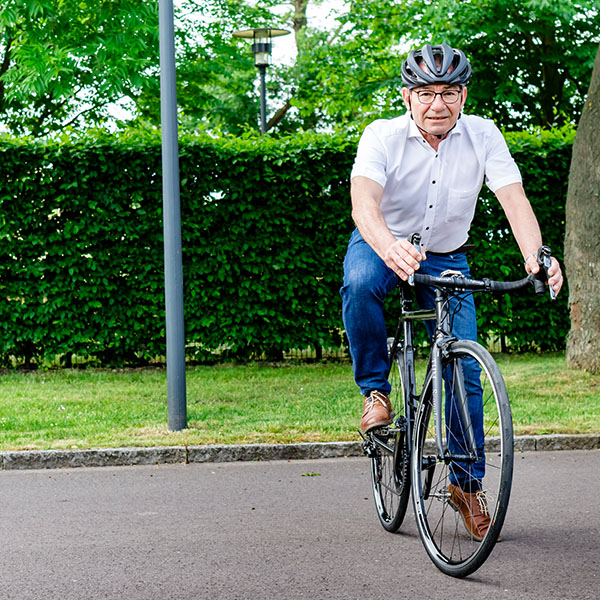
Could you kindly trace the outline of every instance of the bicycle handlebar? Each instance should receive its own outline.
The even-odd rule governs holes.
[[[541,294],[545,293],[545,284],[533,274],[530,274],[526,277],[522,279],[513,281],[496,281],[485,278],[481,280],[472,279],[461,276],[439,277],[417,273],[414,274],[414,282],[417,283],[434,287],[451,289],[469,291],[475,291],[479,290],[491,292],[506,292],[518,290],[524,288],[530,284],[534,285],[537,294]]]
[[[440,288],[469,291],[506,292],[514,291],[525,288],[529,284],[533,284],[536,294],[541,295],[545,293],[546,283],[548,279],[548,272],[551,263],[550,259],[551,251],[548,246],[543,245],[538,250],[536,259],[540,268],[537,274],[531,273],[523,279],[512,281],[496,281],[485,278],[480,280],[466,278],[458,273],[439,277],[416,273],[410,276],[408,282],[410,286],[418,283]],[[421,235],[416,233],[409,237],[409,241],[419,250]],[[556,297],[554,291],[550,286],[550,296],[553,301]]]

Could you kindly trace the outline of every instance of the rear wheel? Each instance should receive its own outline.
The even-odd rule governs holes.
[[[371,475],[374,497],[378,515],[382,525],[387,531],[394,532],[398,530],[405,516],[410,494],[410,465],[409,451],[410,441],[409,426],[405,414],[403,394],[404,387],[403,356],[401,348],[391,348],[393,340],[388,340],[390,356],[390,367],[389,380],[392,387],[390,398],[395,415],[394,423],[388,427],[378,429],[370,433],[371,451]]]
[[[483,420],[484,439],[475,440],[478,451],[479,461],[452,459],[451,455],[439,457],[435,443],[434,412],[432,402],[432,381],[428,373],[415,422],[413,459],[411,465],[415,514],[420,536],[431,559],[441,571],[456,577],[464,577],[479,568],[489,555],[498,539],[507,510],[512,480],[513,460],[513,435],[511,413],[505,385],[496,363],[486,350],[474,342],[459,341],[452,344],[447,357],[443,360],[444,376],[441,413],[444,448],[451,447],[451,454],[464,456],[467,452],[466,435],[456,434],[461,428],[462,418],[458,424],[457,395],[467,395],[470,406],[471,421]],[[470,518],[469,506],[478,507],[488,513],[491,524],[482,537],[468,530],[466,524]],[[462,379],[465,372],[473,374],[471,378]],[[456,498],[460,496],[468,501],[461,504]],[[482,398],[483,413],[480,408],[479,394]]]

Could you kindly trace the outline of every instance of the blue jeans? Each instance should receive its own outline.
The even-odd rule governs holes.
[[[395,274],[363,239],[356,229],[350,239],[344,263],[344,282],[340,291],[343,307],[343,320],[349,343],[355,380],[363,396],[376,389],[389,395],[391,388],[387,376],[388,370],[387,333],[384,318],[384,296],[397,287],[399,280]],[[476,489],[484,474],[485,462],[483,455],[483,445],[484,439],[482,397],[478,366],[472,361],[463,359],[463,370],[469,401],[469,407],[477,445],[480,450],[482,459],[473,465],[457,465],[451,478],[452,482],[468,491]],[[477,340],[477,323],[473,297],[469,295],[462,299],[460,309],[454,317],[452,325],[453,334],[460,339]],[[464,252],[445,256],[429,255],[421,264],[419,272],[437,276],[447,269],[457,270],[469,277],[469,267]],[[446,421],[449,425],[448,439],[451,452],[460,452],[465,443],[463,433],[459,430],[452,430],[452,424],[461,422],[449,413],[456,410],[455,402],[447,402]],[[419,285],[415,288],[418,305],[422,308],[434,308],[435,290]],[[429,335],[433,334],[434,322],[425,322]],[[449,374],[444,372],[444,379],[449,383]],[[456,304],[459,300],[453,299],[452,303]]]

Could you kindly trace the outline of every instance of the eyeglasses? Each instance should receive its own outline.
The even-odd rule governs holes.
[[[417,94],[420,104],[429,105],[433,103],[438,95],[441,96],[442,100],[445,104],[453,104],[457,102],[461,95],[461,91],[457,90],[446,90],[440,93],[427,90],[412,90]]]

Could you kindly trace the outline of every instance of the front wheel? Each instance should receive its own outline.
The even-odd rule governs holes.
[[[375,430],[369,434],[371,451],[371,473],[372,487],[378,516],[382,525],[387,531],[394,532],[398,530],[405,516],[410,494],[410,471],[409,467],[410,427],[404,408],[404,362],[401,348],[392,344],[393,340],[388,340],[390,364],[389,380],[392,387],[390,398],[395,415],[394,423],[388,427]]]
[[[513,434],[511,412],[505,385],[499,370],[491,355],[477,343],[469,341],[453,342],[443,362],[442,405],[440,415],[445,456],[440,456],[436,448],[432,380],[428,372],[416,417],[411,468],[413,484],[413,501],[419,533],[429,556],[439,569],[448,575],[459,577],[467,576],[481,566],[489,555],[498,539],[506,514],[511,488],[513,465]],[[474,459],[466,459],[470,448],[461,417],[460,400],[465,394],[474,433],[476,450]],[[473,526],[470,509],[489,516],[489,528],[485,531]]]

